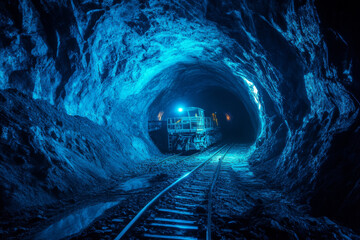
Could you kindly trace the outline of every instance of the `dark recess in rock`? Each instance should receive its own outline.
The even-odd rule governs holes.
[[[27,93],[31,94],[33,92],[34,88],[34,83],[28,72],[28,70],[17,70],[19,71],[14,71],[10,74],[9,79],[9,83],[13,89],[14,88],[15,88]]]

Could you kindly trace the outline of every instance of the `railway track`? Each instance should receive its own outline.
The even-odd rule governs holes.
[[[151,161],[144,167],[149,174],[158,174],[155,176],[159,176],[159,180],[156,179],[149,187],[146,191],[139,191],[135,189],[131,192],[119,194],[117,189],[107,191],[106,198],[110,199],[113,194],[116,201],[117,196],[129,196],[127,200],[123,201],[116,206],[106,211],[102,216],[98,218],[87,227],[77,234],[68,237],[67,239],[75,240],[86,239],[90,240],[95,239],[114,239],[141,210],[141,207],[146,205],[154,197],[160,193],[159,189],[165,189],[183,175],[189,172],[207,159],[214,155],[221,148],[225,145],[215,145],[202,152],[193,154],[188,156],[184,156],[180,154],[171,155],[161,159],[155,159]],[[164,179],[162,177],[164,173]]]
[[[148,164],[148,168],[147,172],[154,172],[164,170],[163,167],[165,168],[169,168],[169,164],[178,169],[182,163],[187,163],[187,161],[184,161],[189,159],[194,158],[202,154],[210,153],[211,152],[215,149],[219,148],[219,146],[218,145],[214,145],[207,149],[202,151],[191,154],[186,156],[183,152],[169,156],[165,158],[158,160],[155,161]]]
[[[211,225],[212,193],[221,168],[222,160],[232,146],[224,145],[199,164],[192,167],[192,170],[184,174],[157,195],[142,209],[132,219],[115,238],[115,240],[124,239],[181,239],[185,240],[206,239],[211,240]]]

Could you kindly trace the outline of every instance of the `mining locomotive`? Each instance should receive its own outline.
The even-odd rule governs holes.
[[[218,121],[215,113],[213,113],[211,117],[205,117],[204,110],[200,108],[196,107],[188,107],[186,108],[179,108],[179,112],[181,112],[183,116],[169,118],[167,119],[168,147],[169,151],[183,151],[198,150],[202,150],[220,140],[221,136],[218,125]]]

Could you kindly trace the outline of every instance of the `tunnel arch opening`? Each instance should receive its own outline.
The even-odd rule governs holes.
[[[161,152],[167,152],[168,148],[167,143],[166,118],[176,116],[178,107],[199,107],[205,110],[206,116],[211,116],[213,112],[217,115],[222,135],[222,141],[233,142],[238,142],[251,144],[255,142],[261,131],[260,111],[251,94],[249,88],[240,77],[234,75],[229,68],[221,64],[198,62],[193,63],[178,63],[164,70],[155,77],[153,81],[167,80],[169,85],[164,89],[154,99],[149,105],[147,112],[148,122],[152,124],[158,122],[162,122],[161,126],[156,130],[149,128],[149,136]]]

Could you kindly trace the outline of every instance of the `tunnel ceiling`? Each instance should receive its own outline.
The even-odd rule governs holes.
[[[353,77],[354,63],[351,54],[340,54],[335,63],[333,59],[334,48],[351,49],[337,32],[323,34],[321,22],[313,2],[288,0],[276,1],[236,1],[228,0],[192,1],[188,0],[172,1],[74,1],[33,0],[29,1],[8,0],[0,2],[0,88],[15,88],[37,99],[43,99],[60,108],[64,108],[68,114],[83,116],[99,124],[113,128],[125,135],[137,136],[135,145],[147,145],[143,153],[153,148],[147,134],[147,122],[151,105],[161,95],[165,101],[171,97],[183,94],[197,94],[202,87],[221,87],[235,95],[243,102],[249,114],[259,127],[255,150],[258,157],[254,162],[254,167],[268,162],[267,170],[272,179],[292,191],[309,193],[305,198],[331,173],[322,169],[333,139],[337,133],[345,131],[353,124],[358,115],[358,82]],[[338,180],[345,183],[350,180],[344,176]],[[355,204],[356,195],[347,201]],[[340,207],[343,201],[339,199],[336,206]],[[324,202],[319,198],[317,206]]]

